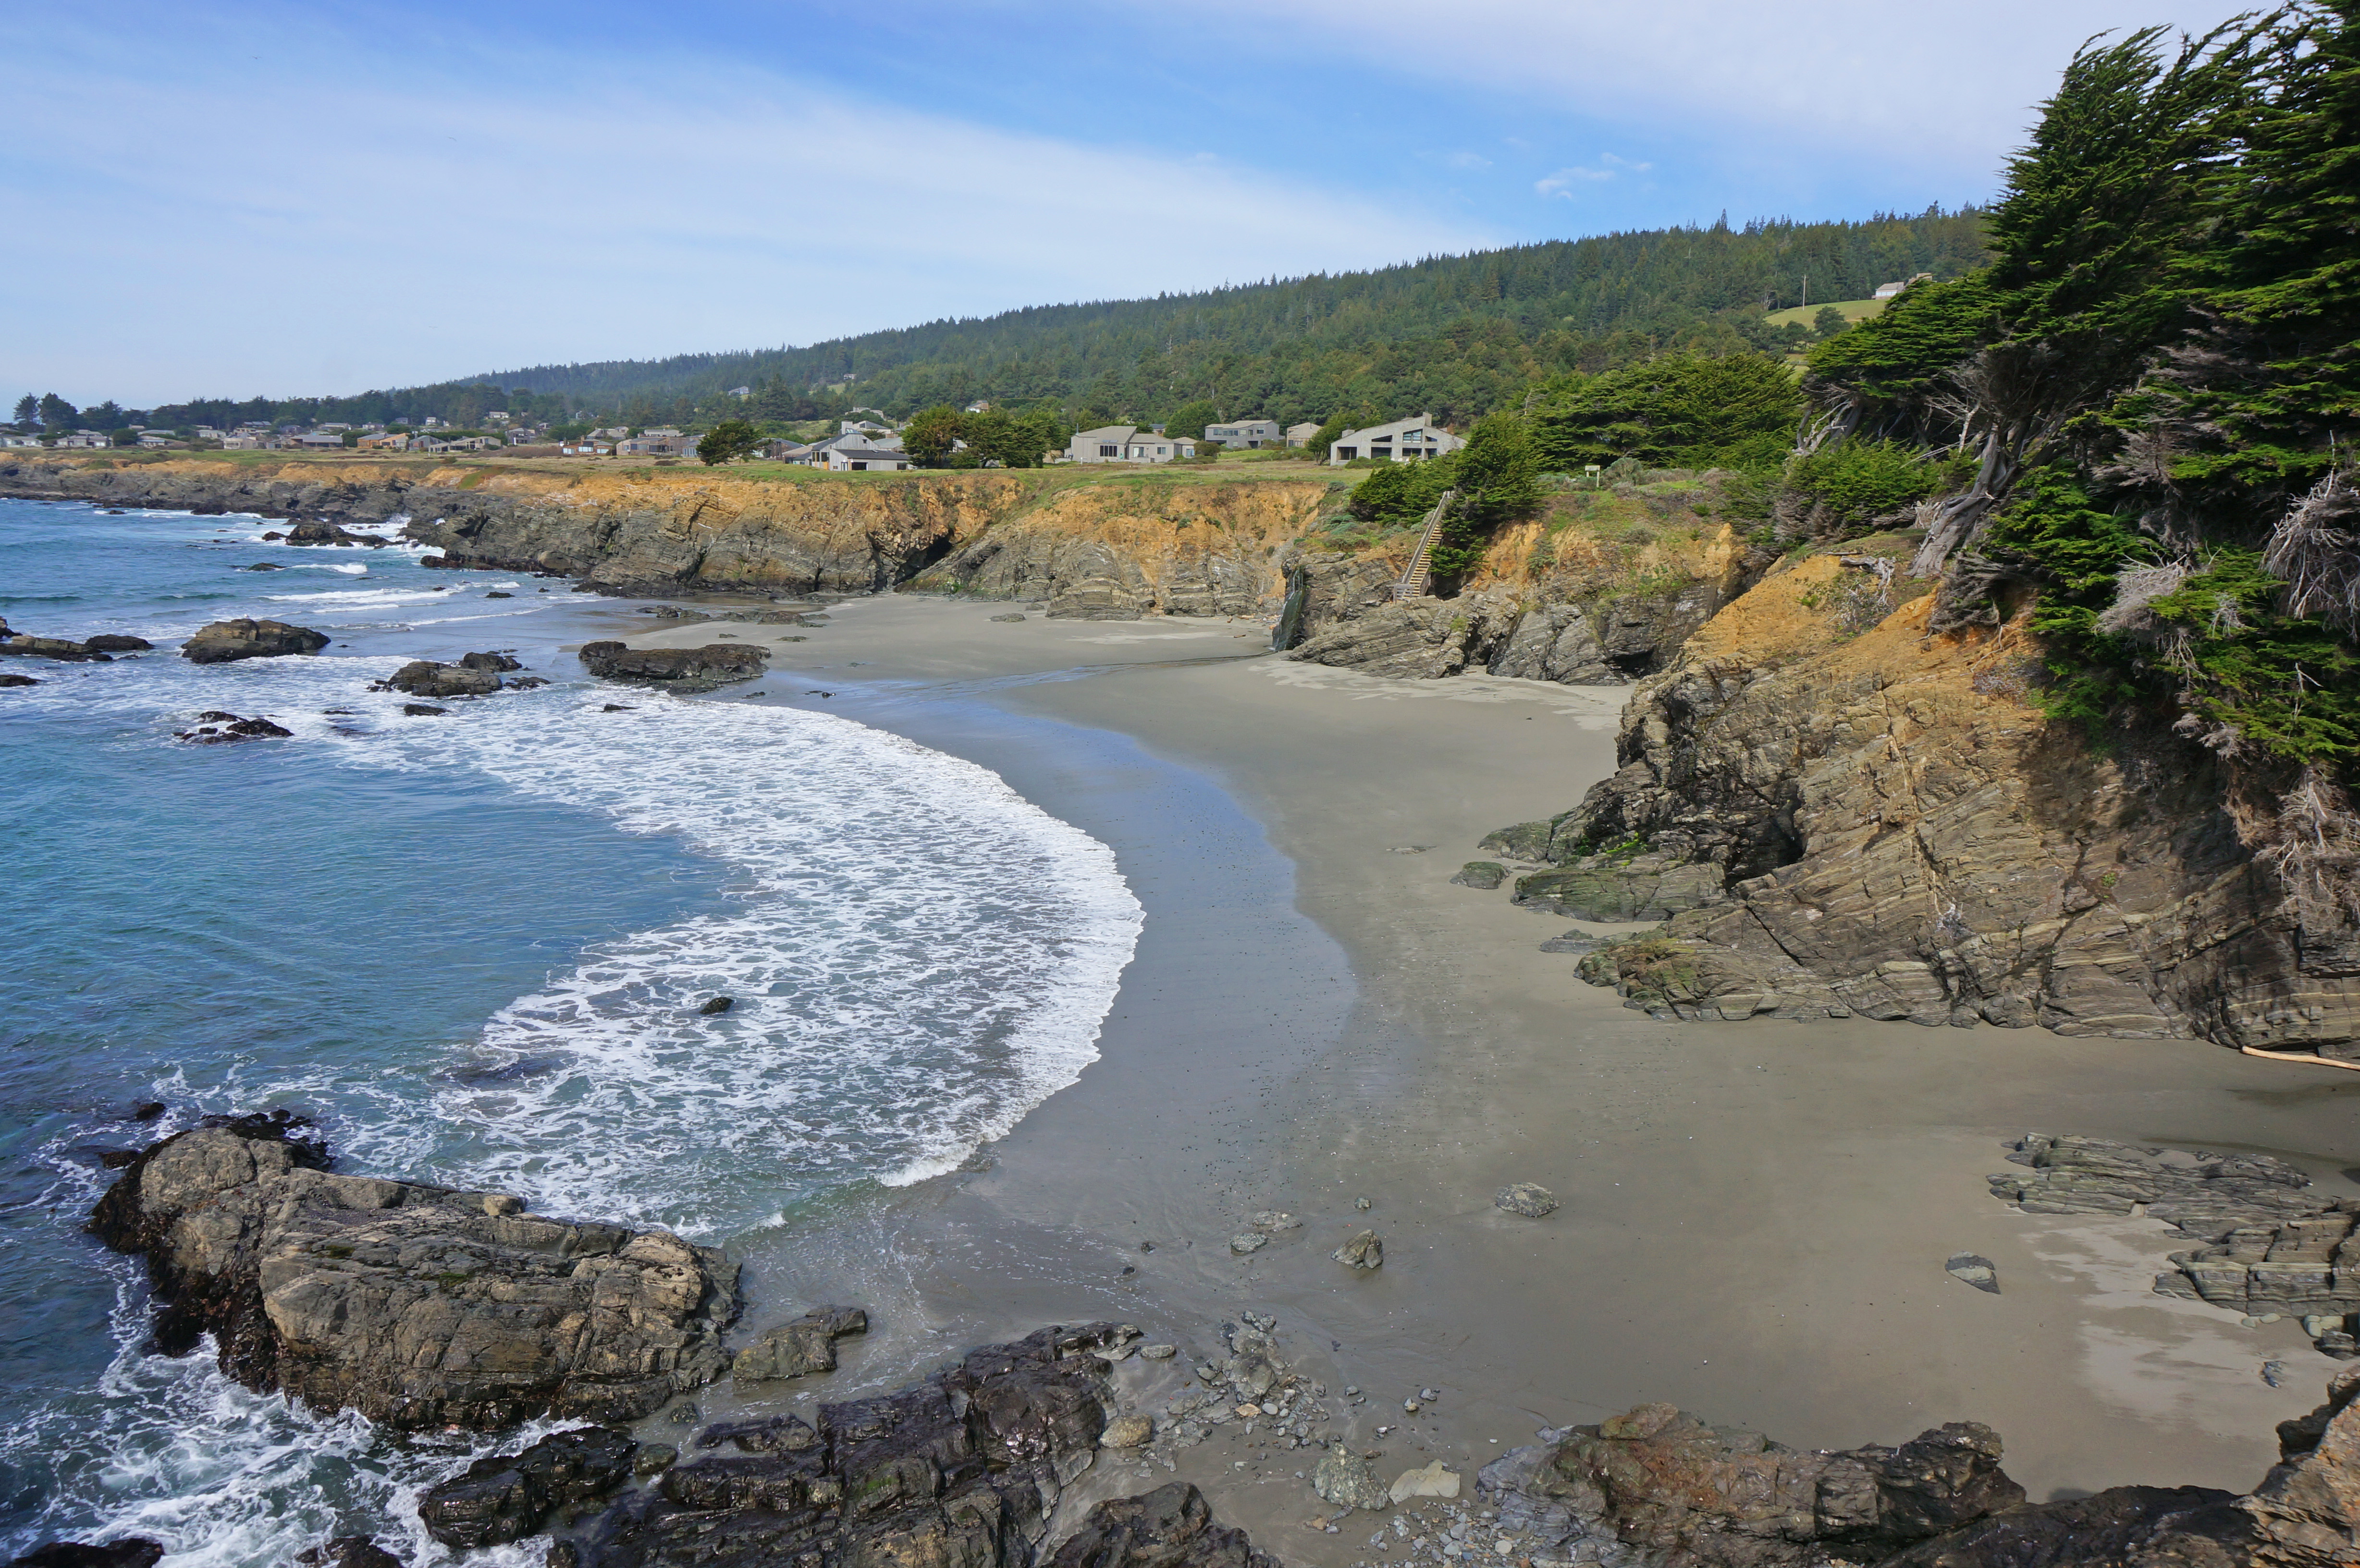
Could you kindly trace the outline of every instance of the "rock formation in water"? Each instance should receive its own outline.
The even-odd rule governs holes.
[[[180,649],[183,658],[199,664],[213,664],[259,658],[315,654],[332,640],[323,633],[269,619],[239,618],[208,624],[187,639]]]
[[[155,1340],[168,1354],[185,1354],[211,1332],[224,1371],[255,1388],[281,1389],[324,1411],[348,1408],[394,1428],[503,1427],[541,1413],[604,1421],[636,1419],[727,1370],[721,1334],[738,1312],[737,1265],[667,1233],[528,1215],[516,1197],[331,1172],[325,1150],[282,1113],[181,1132],[142,1152],[99,1202],[91,1228],[117,1251],[145,1254],[159,1299]]]
[[[768,648],[750,644],[712,644],[697,648],[632,648],[618,641],[595,641],[583,646],[578,654],[585,671],[601,678],[660,683],[677,691],[700,691],[763,675]]]

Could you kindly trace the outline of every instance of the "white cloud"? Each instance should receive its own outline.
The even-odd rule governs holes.
[[[0,151],[0,271],[39,311],[19,312],[0,352],[0,387],[144,404],[190,396],[355,390],[525,365],[758,346],[1063,299],[1138,296],[1253,277],[1370,265],[1486,243],[1493,236],[1457,221],[1204,162],[1027,136],[875,103],[752,71],[670,74],[661,60],[629,75],[545,60],[468,62],[503,79],[497,90],[335,38],[299,47],[280,30],[255,50],[146,45],[140,29],[63,38],[53,23],[41,34],[0,27],[0,96],[38,141]]]
[[[1609,181],[1614,178],[1613,170],[1571,166],[1557,170],[1535,182],[1535,191],[1543,197],[1557,196],[1570,199],[1572,191],[1581,183]]]
[[[1865,153],[1913,176],[1988,182],[2008,151],[2016,145],[2075,48],[2092,33],[2147,26],[2158,17],[2152,0],[1990,0],[1973,8],[1891,5],[1888,0],[1805,0],[1781,6],[1718,0],[1659,0],[1639,6],[1611,0],[1460,0],[1442,21],[1425,0],[1303,0],[1274,11],[1254,0],[1202,0],[1202,4],[1258,20],[1243,39],[1269,37],[1273,50],[1352,51],[1367,68],[1450,83],[1484,95],[1519,94],[1552,109],[1625,124],[1737,140],[1786,158]],[[2226,0],[2202,0],[2179,22],[2200,29],[2239,8]]]

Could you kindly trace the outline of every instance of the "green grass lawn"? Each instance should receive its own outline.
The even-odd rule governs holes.
[[[1766,321],[1774,327],[1791,322],[1812,328],[1818,312],[1830,305],[1841,312],[1847,321],[1854,323],[1882,312],[1888,301],[1874,299],[1827,301],[1778,310],[1768,315]]]

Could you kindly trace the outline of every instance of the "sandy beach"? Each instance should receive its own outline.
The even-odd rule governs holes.
[[[953,1346],[1104,1314],[1183,1345],[1167,1371],[1125,1364],[1143,1410],[1240,1309],[1276,1314],[1284,1350],[1311,1376],[1367,1393],[1349,1430],[1389,1474],[1437,1456],[1471,1467],[1550,1427],[1659,1399],[1804,1447],[1898,1442],[1945,1420],[1981,1420],[2003,1433],[2009,1469],[2038,1499],[2133,1482],[2250,1487],[2275,1455],[2272,1424],[2310,1409],[2332,1368],[2290,1322],[2261,1325],[2148,1290],[2180,1237],[2158,1222],[2027,1217],[1987,1194],[2006,1140],[2033,1130],[2269,1153],[2301,1164],[2327,1195],[2350,1194],[2352,1074],[2247,1059],[2202,1041],[2068,1040],[2039,1030],[1931,1029],[1867,1021],[1686,1025],[1647,1019],[1538,946],[1568,925],[1448,881],[1488,830],[1567,809],[1612,768],[1622,691],[1470,677],[1432,683],[1382,681],[1269,657],[1264,626],[1215,620],[994,622],[1010,605],[890,597],[837,604],[824,629],[676,626],[635,640],[661,647],[781,637],[756,700],[820,706],[991,766],[1028,797],[1112,845],[1149,918],[1093,1066],[963,1173],[891,1193],[825,1234],[748,1256],[757,1300],[865,1294],[880,1323],[819,1397],[893,1382]],[[1293,1476],[1313,1455],[1227,1441],[1177,1456],[1219,1512],[1289,1559],[1325,1564],[1367,1555],[1365,1539],[1303,1530],[1317,1501]],[[1496,1210],[1491,1193],[1515,1180],[1551,1187],[1563,1207],[1538,1222]],[[1248,1258],[1227,1247],[1249,1214],[1274,1208],[1304,1222]],[[1385,1267],[1360,1276],[1328,1255],[1362,1225],[1383,1236]],[[1957,1251],[1994,1259],[2003,1293],[1978,1293],[1942,1270]]]

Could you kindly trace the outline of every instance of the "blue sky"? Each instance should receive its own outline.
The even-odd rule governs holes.
[[[1787,4],[1358,0],[1054,7],[1000,0],[851,6],[751,5],[146,5],[11,8],[0,20],[0,271],[9,299],[0,341],[0,397],[54,390],[78,403],[355,391],[531,365],[769,345],[1033,304],[1180,290],[1532,240],[1750,216],[1846,217],[1983,199],[2067,57],[2091,33],[2158,22],[2202,27],[2226,13],[2148,10],[2137,0],[1993,0],[1970,11],[1826,0]]]

